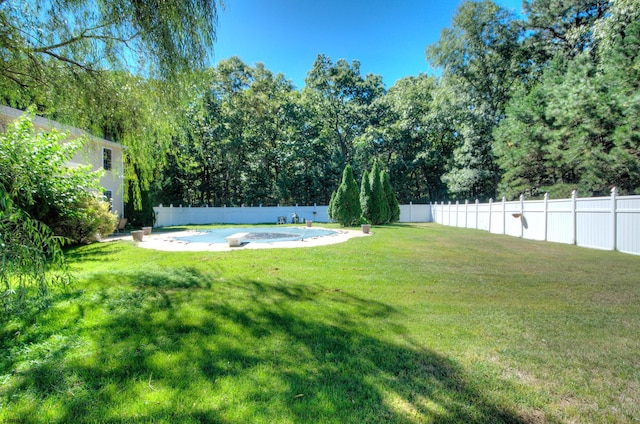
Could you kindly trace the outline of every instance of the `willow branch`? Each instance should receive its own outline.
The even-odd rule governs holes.
[[[137,37],[139,33],[134,34],[129,38],[121,38],[103,35],[86,35],[87,31],[83,31],[83,33],[78,36],[69,39],[53,45],[37,47],[31,49],[32,52],[37,53],[47,53],[52,50],[67,46],[82,40],[97,40],[114,41],[126,44],[133,39]]]
[[[139,36],[139,32],[134,33],[130,38],[121,38],[108,35],[100,35],[90,34],[90,32],[96,31],[114,24],[116,22],[105,22],[107,23],[90,28],[86,28],[78,35],[58,43],[46,46],[37,47],[30,49],[36,53],[46,53],[46,52],[73,44],[82,40],[99,40],[120,42],[126,44],[133,39]]]
[[[55,58],[63,62],[71,64],[76,66],[89,72],[95,71],[92,68],[79,62],[69,58],[60,55],[50,51],[43,51],[39,53],[41,53],[46,54]]]

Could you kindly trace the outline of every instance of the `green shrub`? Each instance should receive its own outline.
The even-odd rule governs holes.
[[[360,191],[360,200],[362,207],[362,214],[365,221],[376,225],[385,224],[398,221],[400,216],[400,210],[398,202],[390,182],[389,176],[387,172],[380,169],[379,163],[376,161],[369,175],[365,169],[362,180]]]
[[[353,226],[360,222],[361,215],[361,211],[359,191],[353,173],[351,165],[347,165],[343,172],[342,182],[333,196],[329,206],[331,217],[343,226]]]
[[[335,218],[334,209],[335,197],[336,193],[335,191],[331,193],[331,196],[328,207],[328,215],[329,219],[336,221],[338,220]]]
[[[389,221],[389,208],[385,201],[381,177],[381,173],[379,164],[376,160],[369,175],[369,195],[366,208],[367,210],[364,216],[370,223],[375,225],[384,224]]]
[[[4,134],[0,135],[0,168],[2,172],[0,179],[0,186],[15,208],[23,212],[22,216],[39,221],[52,229],[55,235],[67,238],[73,243],[81,243],[95,240],[95,234],[109,235],[115,227],[111,228],[112,217],[107,216],[108,206],[102,205],[95,195],[101,191],[99,183],[100,171],[91,171],[90,166],[67,167],[67,163],[82,146],[83,139],[68,140],[66,134],[60,133],[54,130],[49,133],[36,133],[31,122],[32,112],[28,112],[13,123]]]
[[[52,225],[52,230],[57,234],[63,235],[70,240],[71,244],[80,244],[93,242],[114,232],[117,225],[118,218],[115,214],[111,212],[109,203],[95,196],[81,199],[76,205],[76,211],[72,214],[61,218]]]
[[[99,172],[93,172],[86,166],[70,168],[66,164],[82,145],[82,140],[67,140],[66,135],[55,131],[48,133],[36,133],[31,122],[33,112],[28,112],[9,126],[6,132],[0,135],[0,287],[0,302],[6,311],[15,310],[15,305],[24,305],[24,300],[45,301],[49,287],[58,282],[68,282],[70,278],[64,267],[63,244],[67,241],[78,243],[94,240],[97,234],[108,235],[115,229],[115,216],[109,213],[107,203],[98,200],[95,193],[99,191]]]

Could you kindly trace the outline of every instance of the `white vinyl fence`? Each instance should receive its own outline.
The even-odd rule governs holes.
[[[198,225],[216,223],[251,224],[277,223],[279,217],[285,217],[287,223],[291,223],[294,214],[298,217],[300,223],[310,220],[316,222],[329,222],[327,206],[277,206],[241,207],[193,207],[173,206],[165,207],[161,206],[153,208],[156,214],[156,227],[183,225]],[[400,205],[400,222],[432,222],[431,205],[425,204],[413,204]]]
[[[613,189],[610,197],[578,198],[575,191],[570,199],[549,199],[547,195],[543,200],[502,201],[485,203],[469,202],[400,205],[400,222],[433,222],[444,225],[485,230],[497,234],[502,234],[531,239],[563,243],[598,249],[613,250],[640,255],[640,196],[621,196]],[[154,207],[156,215],[156,226],[201,225],[214,223],[245,224],[277,223],[279,217],[284,217],[291,224],[294,213],[301,223],[307,220],[317,222],[329,222],[326,206],[297,206],[217,207],[164,206]]]
[[[640,196],[618,196],[615,187],[609,197],[585,198],[578,198],[575,191],[570,199],[550,200],[546,194],[543,200],[525,200],[521,197],[519,201],[491,201],[487,203],[452,202],[431,205],[433,221],[439,224],[459,227],[481,229],[497,234],[502,234],[531,239],[571,244],[596,249],[613,250],[640,255]]]

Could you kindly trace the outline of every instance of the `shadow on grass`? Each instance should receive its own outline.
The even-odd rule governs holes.
[[[92,261],[97,262],[101,262],[108,260],[107,255],[112,255],[117,253],[117,245],[113,242],[106,242],[104,243],[95,243],[89,246],[72,246],[65,249],[65,257],[68,263],[90,262]]]
[[[0,363],[0,402],[5,409],[0,418],[22,422],[34,422],[45,405],[52,410],[49,422],[64,422],[440,422],[493,423],[522,421],[513,413],[493,404],[480,390],[481,382],[470,382],[465,370],[453,361],[434,352],[420,348],[400,336],[404,330],[386,323],[397,313],[391,306],[371,301],[346,292],[287,281],[268,283],[252,280],[221,281],[187,268],[166,275],[142,273],[108,274],[102,279],[131,279],[130,286],[108,287],[94,294],[85,293],[64,317],[51,315],[30,329],[29,343],[17,344],[4,332],[0,344],[5,354]]]

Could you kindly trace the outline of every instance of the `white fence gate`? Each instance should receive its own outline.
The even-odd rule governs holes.
[[[640,255],[640,196],[618,196],[615,187],[609,197],[578,198],[574,190],[571,199],[550,200],[546,194],[543,200],[525,200],[521,197],[519,201],[507,201],[503,198],[500,202],[491,201],[487,203],[451,202],[432,205],[432,216],[434,222],[445,225],[486,230],[492,233],[509,235],[530,239],[572,244],[595,249],[613,250]]]

